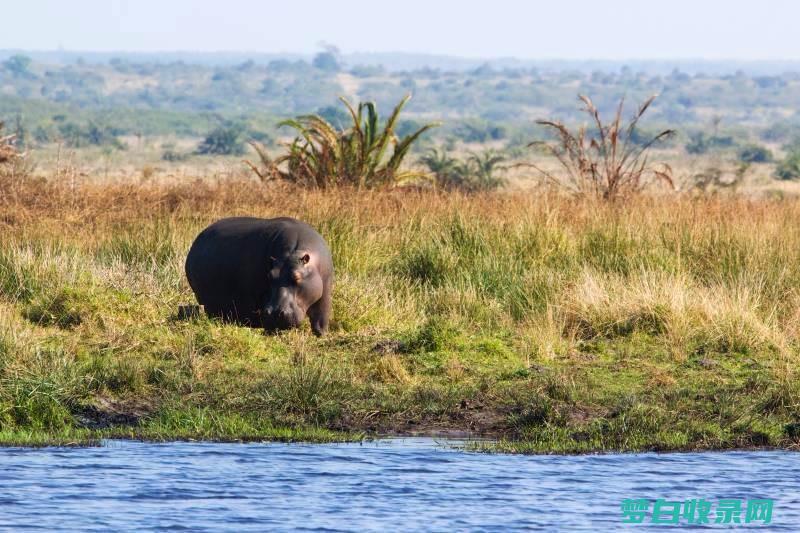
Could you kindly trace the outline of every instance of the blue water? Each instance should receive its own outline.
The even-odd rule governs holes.
[[[783,451],[754,452],[569,456],[520,456],[467,453],[431,439],[398,439],[356,444],[311,445],[289,444],[150,443],[112,441],[99,448],[0,449],[0,529],[15,531],[27,526],[52,530],[148,530],[164,528],[251,531],[298,529],[357,530],[497,530],[526,529],[607,531],[622,528],[620,504],[624,498],[672,499],[771,498],[774,504],[771,528],[800,531],[800,455]],[[650,525],[630,525],[629,530],[648,531]],[[653,526],[662,531],[671,526]]]

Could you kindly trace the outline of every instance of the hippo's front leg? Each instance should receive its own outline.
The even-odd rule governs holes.
[[[323,292],[323,296],[314,304],[309,308],[307,314],[310,320],[312,330],[315,335],[321,336],[327,333],[330,320],[332,316],[332,301],[330,287]]]

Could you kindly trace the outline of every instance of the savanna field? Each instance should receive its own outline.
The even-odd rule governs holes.
[[[796,447],[800,440],[798,353],[800,342],[800,202],[797,198],[755,199],[732,195],[641,194],[620,203],[581,199],[540,189],[465,193],[399,189],[367,191],[344,187],[321,191],[241,179],[212,179],[145,184],[33,179],[0,181],[0,441],[7,444],[83,443],[106,437],[157,439],[301,440],[326,441],[396,433],[471,434],[499,438],[492,450],[528,452],[716,449],[758,446]],[[182,320],[177,306],[196,303],[182,271],[186,253],[195,235],[211,221],[230,215],[293,216],[310,222],[329,241],[335,264],[334,317],[328,337],[314,338],[308,326],[275,335],[200,318]]]

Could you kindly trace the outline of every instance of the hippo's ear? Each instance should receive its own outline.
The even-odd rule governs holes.
[[[310,260],[310,256],[307,253],[302,256],[301,260],[303,264],[308,264]]]
[[[267,270],[271,270],[272,269],[274,264],[275,264],[276,258],[271,256],[267,258]]]

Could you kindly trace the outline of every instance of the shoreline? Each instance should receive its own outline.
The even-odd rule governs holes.
[[[76,448],[105,447],[107,442],[122,441],[162,444],[177,443],[195,443],[202,444],[229,443],[250,444],[254,443],[269,444],[296,444],[309,445],[354,444],[368,442],[411,439],[428,439],[441,442],[442,448],[454,443],[459,443],[453,449],[465,452],[510,455],[561,456],[583,456],[649,454],[710,454],[744,452],[800,452],[800,445],[776,446],[751,446],[708,448],[697,447],[666,449],[651,448],[645,449],[603,449],[580,451],[533,451],[525,450],[525,442],[501,439],[454,430],[442,432],[432,431],[413,433],[400,432],[373,434],[330,434],[338,437],[329,440],[311,437],[305,434],[303,429],[281,429],[291,436],[270,438],[263,436],[228,436],[212,437],[170,436],[148,437],[124,430],[129,428],[117,427],[112,434],[87,435],[85,440],[63,440],[56,438],[51,441],[27,442],[10,440],[0,434],[0,450],[15,448]]]

